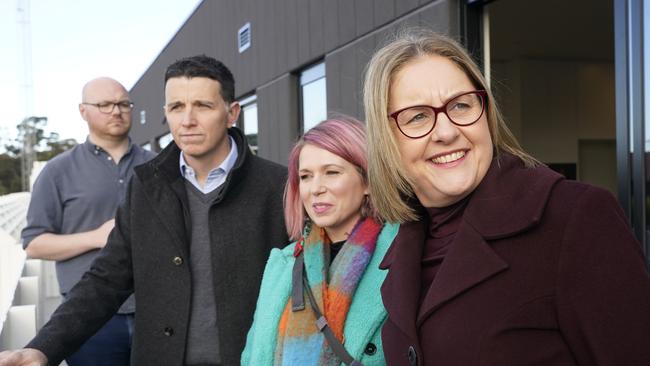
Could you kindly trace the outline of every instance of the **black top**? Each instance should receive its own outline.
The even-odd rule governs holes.
[[[344,240],[342,241],[335,242],[330,244],[330,266],[336,256],[339,252],[346,241]]]
[[[454,238],[460,224],[463,213],[468,201],[468,197],[458,202],[449,206],[441,208],[426,208],[429,218],[428,232],[426,236],[421,263],[421,279],[420,304],[425,297],[429,288],[433,282],[435,277]]]

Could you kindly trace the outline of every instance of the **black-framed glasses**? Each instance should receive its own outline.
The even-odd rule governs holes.
[[[113,102],[109,102],[109,101],[97,103],[91,103],[83,102],[80,104],[86,105],[90,105],[96,107],[101,113],[109,114],[113,112],[115,107],[117,106],[120,112],[123,113],[129,112],[133,109],[134,105],[131,101],[125,100],[127,101]]]
[[[444,113],[452,123],[458,126],[468,126],[479,120],[485,111],[485,102],[487,98],[487,94],[485,90],[477,90],[460,94],[447,101],[442,107],[435,107],[427,105],[417,105],[401,109],[389,115],[395,122],[401,133],[409,138],[416,139],[426,136],[434,129],[437,119],[438,113]]]

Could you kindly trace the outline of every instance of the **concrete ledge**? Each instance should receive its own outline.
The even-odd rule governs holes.
[[[14,306],[9,309],[4,325],[0,333],[0,350],[16,349],[24,347],[36,334],[36,305],[23,305],[21,306]]]

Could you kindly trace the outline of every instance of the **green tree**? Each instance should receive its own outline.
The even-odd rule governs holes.
[[[43,117],[29,117],[17,125],[18,133],[18,138],[4,143],[5,153],[0,154],[0,195],[22,191],[21,167],[23,162],[22,157],[26,139],[33,145],[33,154],[29,160],[34,159],[38,161],[46,161],[67,150],[75,146],[78,143],[73,139],[69,139],[59,140],[59,133],[51,133],[47,136],[42,128],[47,124],[47,119]]]
[[[68,150],[77,145],[76,139],[67,138],[69,139],[59,140],[59,135],[56,133],[51,133],[45,140],[45,149],[36,153],[38,161],[47,161],[63,152]]]
[[[21,191],[21,178],[20,167],[21,165],[20,158],[5,153],[0,155],[0,195]]]

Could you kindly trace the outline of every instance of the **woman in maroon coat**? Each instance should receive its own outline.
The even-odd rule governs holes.
[[[389,316],[381,332],[388,365],[650,365],[650,282],[639,243],[635,239],[615,198],[605,190],[566,179],[546,168],[522,150],[502,119],[486,80],[464,49],[452,40],[424,30],[408,30],[377,52],[367,68],[364,92],[369,144],[369,181],[376,207],[386,220],[403,224],[381,266],[389,271],[381,292]]]

